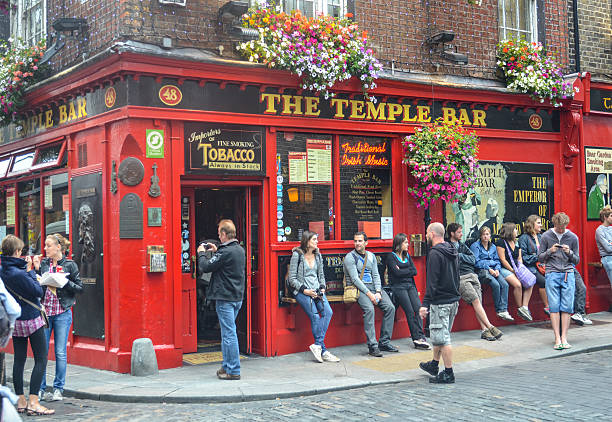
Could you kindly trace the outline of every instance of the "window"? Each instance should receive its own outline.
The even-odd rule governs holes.
[[[52,234],[58,233],[67,238],[69,227],[69,212],[66,208],[68,205],[68,173],[62,173],[43,178],[44,188],[45,227],[45,236]]]
[[[18,0],[15,14],[12,20],[14,24],[11,33],[13,39],[21,38],[26,45],[32,45],[46,38],[46,8],[47,10],[46,0]]]
[[[321,14],[337,17],[342,16],[346,14],[346,0],[283,0],[276,4],[281,5],[283,11],[288,12],[295,10],[300,10],[304,16],[313,17],[316,15]],[[259,0],[251,0],[251,4],[261,4],[266,2]]]
[[[527,41],[537,41],[536,18],[536,5],[535,0],[498,0],[499,22],[499,36],[501,40],[504,40],[512,38],[516,39],[523,38]]]
[[[0,178],[4,178],[5,177],[10,164],[11,157],[9,156],[1,159],[0,160]]]
[[[19,200],[18,204],[19,216],[19,235],[25,245],[23,251],[23,255],[32,255],[39,254],[41,250],[40,245],[41,228],[40,207],[40,179],[35,179],[18,183],[18,190]]]
[[[9,173],[9,175],[20,173],[22,173],[30,169],[32,163],[34,159],[35,151],[28,151],[30,152],[23,153],[15,156],[12,168]]]
[[[363,231],[372,239],[392,239],[391,149],[391,140],[386,138],[283,132],[277,132],[277,241],[299,241],[304,230],[309,230],[319,234],[319,240],[352,240],[355,232]]]
[[[0,239],[2,239],[8,234],[15,234],[15,185],[10,185],[8,186],[0,186]]]

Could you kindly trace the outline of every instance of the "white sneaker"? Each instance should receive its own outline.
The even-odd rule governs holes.
[[[322,359],[327,362],[339,362],[340,360],[340,359],[327,350],[322,354]]]
[[[321,363],[323,363],[322,352],[322,347],[318,345],[314,344],[311,344],[309,347],[316,360]]]
[[[53,397],[54,397],[53,393],[49,392],[50,391],[45,391],[42,395],[42,400],[48,402],[53,401]]]
[[[514,321],[514,318],[507,312],[509,311],[505,311],[497,313],[497,316],[507,321]]]
[[[582,315],[578,313],[575,313],[571,315],[571,320],[577,324],[581,326],[585,325]]]
[[[63,396],[61,391],[59,389],[55,389],[52,395],[51,401],[61,401],[63,400]]]
[[[582,318],[585,325],[593,325],[593,322],[588,318],[586,314],[582,314]]]

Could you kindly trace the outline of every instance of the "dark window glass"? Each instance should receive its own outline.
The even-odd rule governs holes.
[[[67,238],[68,234],[67,230],[69,230],[67,222],[69,217],[68,210],[64,210],[64,201],[68,194],[68,173],[61,173],[44,178],[44,189],[45,227],[45,236],[58,233]]]
[[[15,214],[14,197],[14,185],[9,186],[1,186],[0,189],[0,239],[2,239],[8,234],[15,234],[15,228],[14,221],[9,227],[7,219],[8,215],[12,213],[13,219]],[[13,205],[8,205],[7,198],[7,189],[11,189],[12,193],[12,196],[8,196],[8,200],[13,200]]]
[[[25,245],[23,251],[23,255],[30,255],[39,254],[41,250],[40,245],[41,228],[40,209],[40,179],[36,179],[18,183],[18,193],[19,197],[18,210],[20,228],[19,231],[19,236],[23,241]]]
[[[40,149],[35,163],[33,165],[56,162],[58,160],[62,145],[63,144],[57,144],[52,146]]]
[[[310,230],[318,233],[320,240],[333,239],[333,213],[332,166],[333,141],[331,135],[278,132],[277,140],[277,241],[299,241],[303,230]]]
[[[391,143],[389,139],[383,138],[348,136],[341,136],[339,146],[340,170],[341,210],[341,235],[343,240],[351,240],[356,231],[365,231],[369,238],[381,238],[381,234],[393,224],[382,217],[392,217],[391,182]],[[390,238],[388,234],[385,238]]]

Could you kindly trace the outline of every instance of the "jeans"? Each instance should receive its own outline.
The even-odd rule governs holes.
[[[299,291],[295,297],[297,301],[308,316],[310,320],[312,333],[315,344],[321,346],[323,353],[326,349],[324,339],[332,317],[333,313],[325,294],[321,300],[315,300]]]
[[[584,282],[580,274],[577,270],[574,270],[575,284],[574,305],[573,309],[575,313],[586,314],[586,287]]]
[[[53,385],[54,389],[57,389],[63,392],[65,383],[67,363],[67,343],[70,329],[72,322],[72,312],[70,308],[66,311],[57,315],[49,316],[49,328],[45,329],[46,339],[48,349],[52,330],[54,333],[54,347],[56,366],[55,375]],[[46,367],[40,388],[41,392],[46,390]]]
[[[419,315],[419,310],[421,304],[416,286],[412,283],[401,283],[396,285],[391,286],[393,294],[397,299],[397,302],[405,312],[411,336],[413,341],[425,339],[425,337],[422,326],[422,321]]]
[[[546,274],[546,291],[549,302],[549,309],[551,313],[557,313],[562,312],[570,314],[574,312],[575,277],[573,271],[568,273],[560,272],[552,272]]]
[[[216,300],[216,311],[218,316],[221,333],[221,347],[223,359],[223,368],[227,374],[234,375],[240,375],[239,343],[237,338],[235,321],[243,301],[232,301]]]
[[[37,395],[40,388],[41,381],[43,378],[45,369],[47,362],[48,348],[43,326],[28,337],[12,337],[13,341],[14,355],[13,372],[13,383],[16,395],[24,395],[23,381],[24,369],[27,356],[27,344],[29,339],[34,358],[34,366],[30,378],[29,395]]]
[[[488,284],[491,286],[495,309],[497,313],[507,311],[508,305],[508,295],[509,285],[500,272],[499,276],[495,277],[487,271],[486,276],[481,278],[480,280],[482,284]]]
[[[610,283],[612,286],[612,255],[609,256],[601,257],[601,261],[604,268],[607,274]]]
[[[372,302],[367,296],[360,291],[358,302],[363,311],[364,325],[364,330],[366,335],[368,347],[377,347],[379,343],[383,345],[389,344],[393,330],[395,310],[395,308],[388,294],[383,290],[381,293],[381,298],[377,305],[383,312],[383,320],[381,326],[380,342],[377,342],[375,328],[375,310]],[[366,285],[374,294],[374,288],[372,283],[367,283]]]

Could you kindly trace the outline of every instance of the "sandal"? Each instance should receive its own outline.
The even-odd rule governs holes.
[[[16,407],[17,412],[21,414],[22,414],[26,412],[27,407]]]
[[[55,410],[54,409],[50,409],[39,405],[38,408],[34,409],[30,408],[26,408],[27,414],[27,416],[40,416],[51,415],[55,414]]]
[[[568,349],[572,348],[572,345],[568,343],[562,343],[561,345],[563,349]]]
[[[553,347],[554,350],[562,350],[564,349],[564,345],[562,344],[555,344]]]

